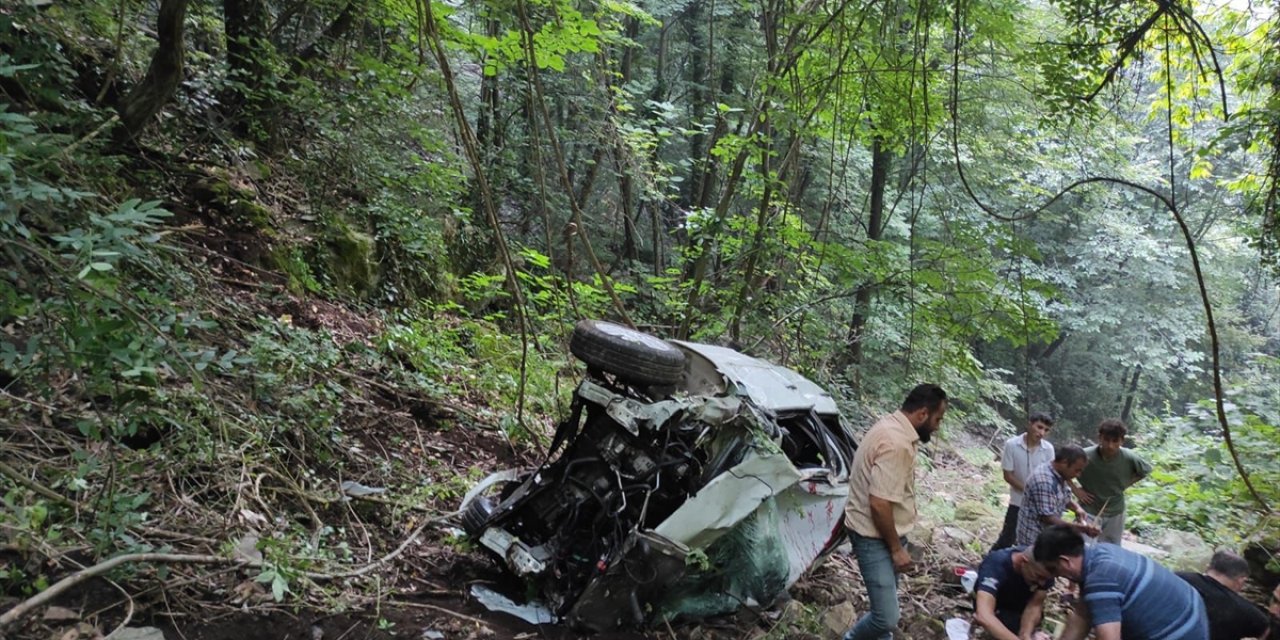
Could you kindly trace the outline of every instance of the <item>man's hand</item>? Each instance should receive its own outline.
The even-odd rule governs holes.
[[[1037,630],[1031,635],[1029,639],[1023,639],[1026,640],[1053,640],[1052,636],[1045,631],[1041,630]]]
[[[1096,537],[1100,535],[1101,531],[1099,527],[1093,525],[1077,523],[1075,526],[1078,531],[1083,535],[1091,537]]]
[[[1071,489],[1073,493],[1081,503],[1088,505],[1093,503],[1096,499],[1095,496],[1081,487],[1073,485]]]
[[[899,573],[905,573],[911,568],[913,561],[908,551],[903,547],[898,547],[891,555],[892,560],[895,571]]]
[[[1084,523],[1089,521],[1090,519],[1086,511],[1078,504],[1073,502],[1068,505],[1069,510],[1073,512],[1077,521]]]

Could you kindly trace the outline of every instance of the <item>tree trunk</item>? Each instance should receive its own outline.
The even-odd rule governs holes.
[[[869,210],[866,232],[868,241],[873,242],[881,239],[883,232],[883,226],[885,191],[891,157],[881,138],[877,137],[872,142],[872,161]],[[862,339],[868,316],[868,309],[875,290],[875,284],[867,283],[859,286],[855,292],[855,309],[850,322],[847,337],[847,348],[845,360],[848,365],[860,365],[863,360]]]
[[[291,63],[290,68],[291,74],[296,76],[302,73],[308,63],[321,58],[328,54],[329,48],[336,42],[341,39],[354,24],[357,12],[356,2],[352,0],[346,4],[337,16],[317,39],[299,52]]]
[[[233,119],[233,129],[239,135],[246,135],[255,129],[250,124],[260,120],[263,114],[270,110],[270,99],[264,90],[271,85],[269,58],[271,47],[268,39],[269,13],[265,0],[224,0],[224,33],[226,38],[228,75],[234,87],[224,100],[231,111],[241,110],[245,117]],[[268,131],[272,128],[262,121],[262,130]]]
[[[622,142],[620,137],[615,137],[614,152],[615,167],[619,183],[619,195],[624,235],[622,253],[622,258],[635,261],[638,257],[638,231],[636,227],[635,196],[633,172],[628,168],[629,151]],[[631,82],[633,72],[635,47],[623,47],[619,65],[619,81],[624,86]],[[628,39],[635,41],[639,34],[639,21],[633,17],[627,17],[625,23],[625,34]]]
[[[690,179],[683,184],[681,190],[681,207],[687,209],[702,206],[699,193],[704,174],[708,169],[705,155],[706,134],[697,126],[707,114],[710,99],[707,78],[708,67],[706,42],[704,37],[702,20],[704,13],[704,0],[694,0],[687,8],[685,14],[685,31],[689,54],[687,83],[691,86],[690,110],[695,131],[689,137],[689,157],[691,164]],[[714,14],[709,19],[714,20]]]
[[[184,61],[184,22],[188,0],[162,0],[158,14],[157,24],[158,44],[143,80],[126,96],[119,108],[125,138],[132,141],[172,97],[181,81]]]
[[[498,74],[491,75],[482,73],[480,88],[480,105],[477,116],[476,135],[480,150],[488,164],[496,157],[497,147],[493,130],[498,118],[500,96],[498,86]],[[487,37],[497,39],[501,34],[501,23],[492,14],[492,9],[485,25],[485,33]]]
[[[1141,365],[1136,365],[1131,376],[1125,396],[1123,407],[1120,418],[1123,422],[1128,423],[1131,419],[1133,406],[1137,390],[1142,369]]]

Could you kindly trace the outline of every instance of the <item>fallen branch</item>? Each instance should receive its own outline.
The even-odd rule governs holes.
[[[386,555],[360,568],[338,573],[322,573],[308,572],[301,574],[311,579],[320,580],[354,577],[362,576],[400,555],[412,543],[429,527],[440,522],[460,515],[462,511],[456,511],[424,520],[397,548]]]
[[[75,586],[124,564],[145,562],[175,564],[185,563],[204,564],[242,563],[244,562],[220,556],[153,553],[139,553],[117,556],[85,568],[70,575],[41,592],[16,605],[0,616],[0,631],[13,624],[33,610],[48,603],[58,596]]]
[[[453,616],[463,620],[469,621],[482,627],[488,628],[489,624],[484,620],[443,607],[431,604],[397,600],[388,600],[383,604],[416,608],[421,608]]]
[[[102,640],[110,640],[118,635],[122,630],[126,628],[133,618],[135,611],[135,603],[133,598],[125,589],[115,582],[108,580],[108,582],[124,596],[127,604],[127,610],[124,619]]]
[[[4,462],[0,462],[0,473],[8,477],[23,486],[31,490],[39,495],[59,504],[67,506],[76,507],[76,503],[70,499],[57,493],[46,487],[28,478],[16,469]]]

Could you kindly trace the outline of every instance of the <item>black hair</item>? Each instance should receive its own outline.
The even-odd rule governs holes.
[[[1099,435],[1111,438],[1124,438],[1127,432],[1126,426],[1124,422],[1118,419],[1112,418],[1108,418],[1100,422],[1098,429]]]
[[[1246,560],[1231,551],[1221,550],[1214,553],[1209,564],[1209,569],[1233,579],[1244,577],[1249,574],[1249,566]]]
[[[1054,462],[1063,462],[1067,464],[1073,464],[1078,461],[1085,459],[1086,455],[1083,449],[1077,445],[1065,445],[1055,449],[1055,455]]]
[[[910,413],[925,407],[931,413],[937,410],[948,398],[944,390],[938,385],[930,383],[924,383],[918,385],[908,393],[901,406],[901,412]]]
[[[1084,550],[1084,540],[1081,534],[1069,525],[1060,524],[1050,526],[1042,530],[1036,540],[1033,547],[1034,559],[1040,563],[1046,563],[1057,559],[1062,556],[1068,556],[1072,557],[1081,555]]]
[[[1028,424],[1039,422],[1051,427],[1054,425],[1054,418],[1049,413],[1041,411],[1037,411],[1030,414],[1027,419]]]

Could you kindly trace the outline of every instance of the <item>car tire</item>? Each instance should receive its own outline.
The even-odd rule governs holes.
[[[470,538],[479,538],[483,533],[486,525],[492,513],[493,506],[490,500],[483,496],[478,496],[468,505],[461,518],[462,529]]]
[[[570,351],[587,365],[616,376],[624,381],[648,385],[667,385],[679,383],[684,376],[685,354],[672,344],[650,335],[621,325],[602,321],[582,320],[576,325],[570,340]]]

